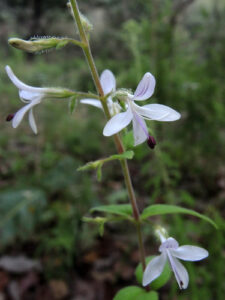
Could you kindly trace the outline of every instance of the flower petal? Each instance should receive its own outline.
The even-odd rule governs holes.
[[[203,259],[207,257],[209,253],[208,252],[208,251],[203,248],[195,246],[187,245],[185,245],[173,250],[171,248],[171,252],[172,256],[174,256],[180,259],[187,261],[198,261]]]
[[[166,261],[166,254],[164,253],[160,254],[162,255],[157,256],[150,261],[145,270],[143,276],[143,280],[142,285],[145,286],[149,284],[158,277],[160,276],[164,268]]]
[[[84,99],[80,100],[80,103],[91,105],[98,108],[102,109],[102,105],[100,101],[100,100],[93,99],[89,98],[91,99]]]
[[[38,100],[32,101],[32,102],[28,104],[23,107],[18,111],[17,112],[13,118],[12,123],[13,128],[19,127],[18,126],[22,120],[26,112],[34,106],[38,104],[40,101],[40,99],[36,99]]]
[[[109,136],[113,135],[117,133],[126,127],[131,121],[133,117],[132,111],[131,110],[129,106],[127,110],[128,111],[117,114],[110,119],[106,124],[103,131],[103,135],[105,136]]]
[[[104,70],[101,75],[100,77],[100,81],[105,95],[115,90],[116,88],[116,80],[113,74],[110,70]]]
[[[32,101],[39,98],[40,99],[42,99],[44,96],[44,94],[35,92],[36,93],[32,92],[23,90],[19,90],[19,95],[22,101]]]
[[[140,114],[148,119],[152,120],[163,121],[174,121],[180,119],[181,116],[180,113],[179,113],[173,109],[167,106],[159,104],[151,104],[145,105],[141,107],[135,104],[135,110]]]
[[[44,93],[49,91],[49,89],[47,88],[39,88],[30,86],[25,84],[20,80],[19,80],[13,72],[11,68],[8,66],[6,66],[5,69],[7,73],[8,76],[13,83],[18,89],[36,93]]]
[[[186,289],[188,285],[189,281],[189,278],[188,273],[186,269],[176,258],[171,255],[171,250],[166,250],[169,260],[171,267],[173,271],[178,284],[180,289]]]
[[[139,84],[138,85],[136,90],[134,94],[133,100],[145,100],[151,97],[154,92],[156,82],[154,77],[151,73],[147,72],[143,77]]]
[[[33,113],[33,109],[31,108],[29,112],[29,123],[31,128],[36,135],[37,133],[37,128]]]
[[[145,122],[142,118],[142,117],[137,114],[134,111],[133,113],[134,117],[133,118],[133,128],[134,142],[134,146],[136,146],[142,143],[147,139],[149,135],[148,134],[148,130]]]

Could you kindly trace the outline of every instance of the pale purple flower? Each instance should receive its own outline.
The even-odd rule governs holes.
[[[166,261],[168,261],[171,268],[174,274],[180,289],[186,289],[188,285],[189,281],[189,276],[187,271],[185,267],[180,263],[179,259],[187,261],[198,261],[203,259],[208,256],[208,251],[200,247],[194,246],[189,245],[179,246],[178,242],[172,237],[166,238],[161,235],[160,234],[161,244],[159,248],[159,252],[161,252],[161,255],[157,256],[150,261],[145,270],[143,276],[143,286],[146,286],[160,276],[163,271]]]
[[[180,115],[178,112],[167,106],[159,104],[148,104],[141,107],[137,105],[134,101],[141,101],[146,100],[151,97],[154,92],[155,84],[155,78],[151,73],[147,72],[142,79],[138,85],[134,95],[127,93],[127,96],[125,98],[127,110],[124,112],[119,113],[112,117],[107,123],[104,128],[103,133],[106,136],[110,136],[116,134],[129,125],[132,120],[133,126],[134,142],[135,146],[142,143],[148,139],[150,147],[154,148],[154,143],[152,143],[152,137],[149,135],[147,127],[144,119],[150,120],[165,121],[174,121],[179,119]]]
[[[111,71],[109,70],[104,70],[101,75],[100,78],[101,85],[103,90],[105,96],[106,95],[115,92],[116,88],[116,81],[115,77]],[[121,108],[119,104],[113,101],[110,95],[107,98],[107,103],[110,113],[112,116],[120,112]],[[103,109],[102,105],[100,100],[89,98],[84,99],[80,100],[81,103],[91,105],[101,109]]]
[[[49,92],[49,88],[45,88],[33,87],[25,84],[20,80],[18,79],[9,66],[6,66],[6,72],[10,79],[13,83],[19,90],[19,95],[22,102],[26,103],[26,105],[19,110],[13,115],[12,120],[12,124],[13,128],[14,128],[18,127],[22,120],[25,114],[29,111],[29,123],[31,128],[36,135],[37,131],[37,128],[33,113],[33,107],[40,103],[46,94],[47,93]]]
[[[69,90],[58,88],[45,88],[35,87],[27,85],[17,78],[10,67],[6,65],[5,69],[9,78],[13,83],[19,90],[19,96],[22,102],[26,104],[14,114],[10,114],[6,119],[8,121],[12,120],[12,124],[13,128],[18,127],[27,112],[28,112],[29,123],[31,128],[36,135],[37,133],[37,128],[33,113],[33,107],[40,103],[43,99],[48,97],[59,98],[65,98],[70,97],[73,93]]]

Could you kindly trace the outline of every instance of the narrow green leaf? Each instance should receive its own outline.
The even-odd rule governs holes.
[[[98,168],[101,164],[101,163],[100,159],[99,161],[89,162],[82,166],[77,169],[79,171],[83,171],[87,170],[94,169]]]
[[[104,228],[105,222],[101,222],[103,223],[99,223],[99,235],[102,237],[104,234]]]
[[[95,223],[97,224],[106,222],[108,219],[106,218],[98,217],[94,218],[88,217],[83,217],[82,220],[84,222],[91,223]]]
[[[124,152],[121,154],[116,154],[109,157],[110,160],[119,159],[132,159],[134,155],[134,152],[130,150],[125,152]]]
[[[113,299],[114,300],[158,300],[158,293],[154,291],[148,292],[144,289],[137,286],[128,286],[130,287],[126,287],[120,290]]]
[[[83,221],[87,223],[92,223],[98,225],[99,233],[100,236],[103,236],[104,232],[104,227],[105,223],[109,220],[106,218],[99,217],[93,218],[87,217],[83,217],[82,220]]]
[[[87,223],[92,223],[98,226],[99,234],[101,236],[105,235],[104,234],[104,227],[107,222],[118,222],[126,220],[129,218],[131,218],[126,215],[119,215],[117,216],[111,215],[107,217],[93,217],[95,218],[88,217],[83,217],[82,220],[83,221]]]
[[[77,100],[77,96],[73,96],[70,98],[69,105],[69,111],[71,115],[73,112],[74,112]]]
[[[133,149],[134,147],[134,142],[133,131],[130,131],[126,133],[122,136],[123,143],[126,149]]]
[[[152,292],[142,292],[144,293],[137,295],[139,296],[134,299],[136,300],[156,300],[160,299],[158,297],[158,293],[154,291],[150,291]]]
[[[144,209],[141,215],[141,219],[144,220],[149,217],[157,215],[171,214],[175,214],[180,213],[192,215],[199,218],[204,220],[208,222],[212,225],[217,229],[218,229],[218,227],[216,223],[208,217],[193,210],[180,207],[179,206],[162,204],[158,204],[156,205],[151,205]]]
[[[120,154],[116,154],[111,156],[107,158],[99,159],[101,160],[92,161],[87,163],[83,166],[82,166],[77,169],[78,171],[82,171],[92,169],[97,169],[97,177],[98,181],[101,181],[102,175],[102,170],[101,170],[104,163],[107,162],[114,160],[128,159],[132,159],[134,155],[134,152],[132,151],[127,151]]]
[[[118,215],[125,216],[132,216],[132,209],[131,205],[127,204],[120,204],[116,205],[106,205],[95,207],[90,210],[92,212],[101,212]]]
[[[128,286],[130,287],[126,287],[120,290],[113,299],[114,300],[134,300],[138,299],[139,295],[143,293],[146,293],[144,289],[137,286]]]
[[[110,156],[107,158],[105,158],[94,161],[89,162],[83,166],[79,167],[78,170],[79,171],[87,170],[90,169],[94,169],[99,167],[100,164],[101,166],[106,162],[114,160],[128,159],[132,159],[134,154],[134,152],[132,151],[126,151],[121,154],[117,154]]]
[[[97,169],[97,177],[98,181],[101,181],[102,177],[102,164],[99,164],[99,165]]]

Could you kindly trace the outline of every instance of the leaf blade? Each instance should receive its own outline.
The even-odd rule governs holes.
[[[91,213],[96,212],[101,212],[118,215],[129,217],[133,216],[132,215],[132,208],[130,204],[119,204],[117,205],[106,205],[95,207],[90,210]]]
[[[189,209],[174,205],[161,204],[157,204],[155,205],[151,205],[144,209],[141,215],[141,219],[144,220],[149,217],[157,215],[171,214],[176,213],[180,213],[192,215],[201,219],[202,219],[207,222],[214,226],[217,230],[218,228],[218,227],[216,223],[211,219],[208,217],[193,210]]]

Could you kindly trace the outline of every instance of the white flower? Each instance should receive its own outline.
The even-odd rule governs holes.
[[[198,261],[203,259],[208,256],[208,251],[202,248],[195,246],[188,245],[180,246],[174,238],[170,237],[167,239],[160,234],[161,243],[162,242],[159,248],[161,255],[157,256],[150,261],[146,268],[144,272],[143,279],[143,287],[149,284],[158,277],[160,276],[164,268],[166,261],[168,260],[171,268],[174,274],[180,289],[186,289],[189,282],[189,278],[188,273],[185,267],[180,263],[178,259],[181,259],[187,261]]]
[[[14,114],[10,114],[7,118],[7,122],[12,120],[12,124],[13,128],[18,127],[22,120],[25,114],[29,111],[29,122],[30,126],[35,134],[37,134],[37,128],[35,120],[33,114],[33,107],[40,103],[45,97],[63,98],[70,97],[73,93],[72,91],[64,89],[56,88],[46,88],[34,87],[27,85],[17,78],[10,67],[6,65],[6,71],[10,79],[13,83],[19,90],[19,95],[22,102],[27,104],[19,110]]]
[[[150,147],[154,148],[154,143],[150,140],[153,138],[149,135],[147,127],[144,119],[150,120],[165,121],[174,121],[180,119],[180,114],[174,110],[167,106],[159,104],[151,104],[145,105],[141,107],[137,105],[134,101],[142,101],[147,99],[151,97],[154,91],[155,85],[155,79],[153,75],[149,72],[144,75],[142,79],[138,85],[134,95],[127,93],[127,96],[125,100],[127,108],[126,112],[119,113],[111,118],[107,123],[102,133],[106,136],[110,136],[116,134],[130,124],[132,120],[133,126],[134,142],[135,146],[142,143],[148,139],[149,145]]]
[[[33,107],[41,102],[45,95],[49,92],[49,88],[43,88],[33,87],[25,84],[16,77],[12,70],[9,66],[6,66],[6,71],[10,79],[13,83],[19,90],[19,94],[20,98],[26,105],[16,112],[12,119],[12,124],[13,128],[14,128],[18,127],[22,120],[25,114],[29,111],[29,123],[34,133],[37,133],[37,128],[35,120],[33,114]]]
[[[111,71],[109,70],[104,70],[101,75],[100,78],[101,85],[104,93],[104,95],[106,95],[115,91],[116,89],[116,81],[115,77]],[[120,112],[121,108],[119,104],[115,102],[113,102],[111,97],[110,95],[107,99],[107,103],[110,113],[112,116]],[[91,105],[101,109],[103,108],[100,100],[93,99],[91,98],[86,98],[88,99],[83,99],[80,101],[81,103]]]

